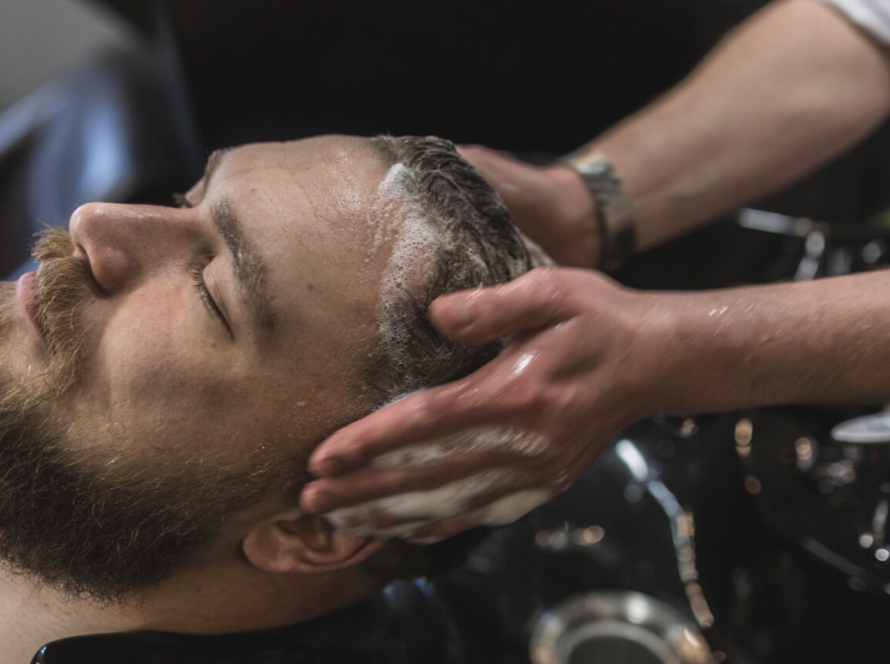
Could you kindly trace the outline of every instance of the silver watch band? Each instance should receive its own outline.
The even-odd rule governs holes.
[[[559,160],[574,169],[584,180],[593,197],[601,223],[602,247],[600,267],[609,270],[617,268],[634,255],[636,240],[635,222],[630,204],[624,193],[621,181],[608,157],[602,153],[582,148]]]

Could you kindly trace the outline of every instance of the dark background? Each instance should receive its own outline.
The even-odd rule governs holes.
[[[657,97],[688,73],[726,31],[767,3],[763,0],[553,0],[549,2],[518,2],[514,0],[418,0],[297,2],[290,0],[94,0],[121,13],[163,45],[188,95],[203,150],[255,140],[281,140],[322,133],[438,134],[458,142],[487,144],[540,161],[568,152]],[[790,214],[843,222],[860,221],[887,204],[888,132],[884,130],[865,147],[828,168],[826,173],[760,205]]]

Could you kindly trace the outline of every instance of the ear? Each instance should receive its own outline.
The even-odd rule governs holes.
[[[302,513],[297,508],[258,523],[242,541],[242,551],[252,566],[266,572],[282,574],[312,574],[343,569],[357,565],[383,546],[386,541],[371,537],[351,537],[321,517]]]

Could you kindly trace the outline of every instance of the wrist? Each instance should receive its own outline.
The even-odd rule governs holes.
[[[544,168],[559,192],[557,216],[561,228],[559,232],[567,238],[567,246],[571,246],[571,252],[560,262],[564,265],[570,267],[595,268],[601,264],[603,246],[602,242],[603,232],[596,199],[581,176],[569,166],[562,162]]]
[[[683,295],[628,289],[629,298],[623,305],[624,315],[627,320],[627,337],[630,341],[629,353],[633,358],[626,372],[626,377],[634,382],[630,389],[633,394],[638,396],[639,419],[661,413],[688,414],[700,409],[696,405],[700,398],[701,379],[697,374],[701,366],[700,347],[697,338],[703,331],[695,317],[690,315]]]
[[[630,202],[625,194],[624,186],[611,161],[605,154],[589,147],[584,147],[564,157],[560,161],[570,167],[583,181],[593,200],[600,231],[599,267],[609,270],[617,268],[633,256],[636,246],[636,224]]]

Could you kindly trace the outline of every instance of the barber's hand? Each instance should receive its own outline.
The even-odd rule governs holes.
[[[489,182],[501,197],[520,229],[539,244],[558,263],[565,266],[591,268],[597,266],[601,251],[601,236],[593,198],[580,177],[569,166],[561,165],[539,167],[518,160],[506,154],[480,146],[460,146],[458,150]]]
[[[431,320],[445,335],[464,343],[484,343],[507,335],[506,347],[496,359],[464,379],[417,393],[340,430],[315,450],[309,469],[320,478],[306,487],[301,500],[306,511],[322,514],[361,504],[365,507],[334,512],[334,521],[355,532],[410,536],[417,540],[444,538],[478,524],[508,522],[572,484],[623,428],[642,417],[658,411],[662,348],[652,340],[666,338],[645,294],[622,288],[598,272],[564,269],[537,269],[509,284],[439,297],[430,307]],[[422,444],[444,442],[439,448]]]

